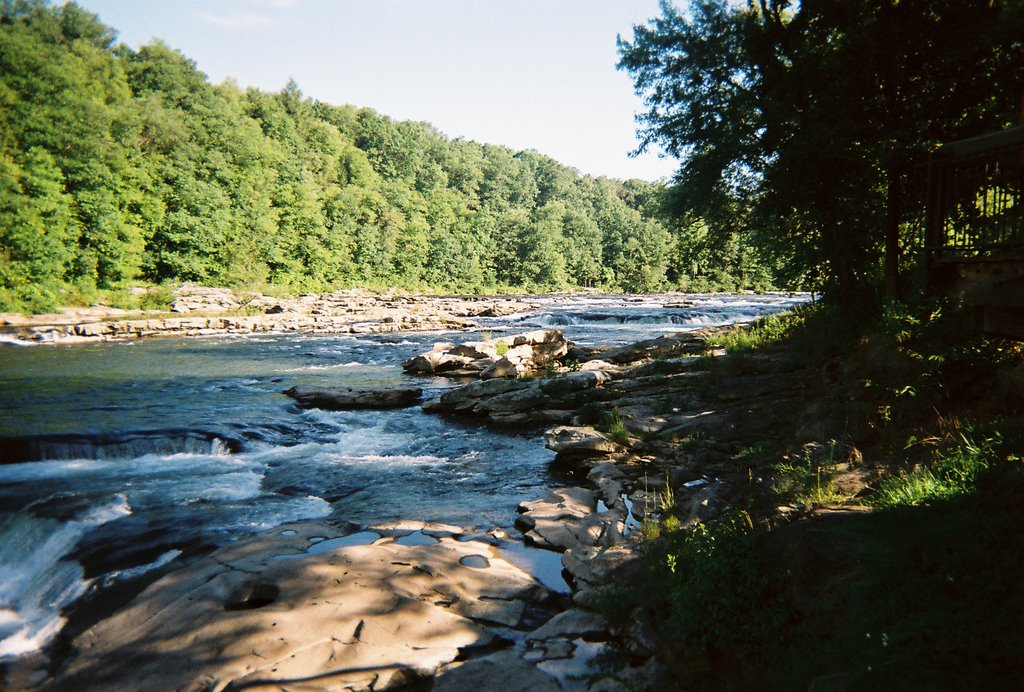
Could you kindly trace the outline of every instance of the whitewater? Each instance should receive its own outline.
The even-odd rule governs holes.
[[[356,336],[290,334],[169,339],[56,347],[16,347],[0,341],[0,663],[37,653],[57,638],[68,623],[117,588],[144,583],[190,559],[254,533],[301,520],[326,519],[351,528],[404,518],[482,527],[510,527],[517,503],[539,497],[561,482],[549,469],[552,456],[536,432],[501,432],[425,414],[417,407],[392,411],[332,412],[300,409],[281,392],[295,385],[359,387],[407,382],[399,363],[439,341],[463,341],[554,327],[580,345],[616,345],[682,330],[749,321],[806,301],[805,295],[692,295],[685,304],[666,305],[659,296],[531,299],[540,309],[507,317],[478,319],[479,330]],[[442,378],[418,380],[430,396],[456,384]]]

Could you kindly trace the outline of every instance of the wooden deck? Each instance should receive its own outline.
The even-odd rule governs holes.
[[[923,240],[929,286],[933,289],[957,295],[967,311],[969,327],[986,333],[1024,339],[1024,145],[1023,125],[992,134],[947,144],[940,148],[927,164],[927,193]]]

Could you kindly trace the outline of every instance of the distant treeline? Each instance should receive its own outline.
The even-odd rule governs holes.
[[[663,185],[589,177],[535,152],[448,138],[427,123],[397,122],[366,108],[330,105],[304,97],[293,81],[276,94],[230,84],[212,85],[191,60],[159,41],[135,50],[116,44],[116,32],[73,3],[56,8],[40,0],[0,0],[0,310],[41,310],[94,298],[98,290],[122,288],[137,283],[190,282],[290,291],[314,291],[359,285],[442,291],[547,290],[586,287],[632,290],[768,287],[773,275],[739,236],[698,223],[673,221],[663,210]]]

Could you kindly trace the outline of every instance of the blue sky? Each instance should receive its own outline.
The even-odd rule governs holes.
[[[135,48],[158,37],[190,58],[217,84],[230,76],[239,84],[277,92],[293,77],[306,95],[335,104],[365,105],[394,118],[428,121],[450,136],[538,151],[589,174],[654,179],[671,175],[676,162],[652,155],[631,159],[627,154],[636,147],[634,115],[643,108],[627,74],[616,71],[616,34],[631,37],[633,25],[658,15],[658,0],[173,0],[77,0],[118,31],[120,40]]]

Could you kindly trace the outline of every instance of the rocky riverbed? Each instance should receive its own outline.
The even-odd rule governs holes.
[[[670,491],[691,522],[706,517],[744,492],[741,474],[753,483],[752,469],[736,467],[734,456],[771,426],[776,407],[797,407],[814,376],[767,359],[741,378],[717,378],[715,396],[707,396],[708,374],[719,354],[706,347],[707,330],[682,332],[614,348],[581,347],[567,341],[558,330],[541,330],[460,344],[441,344],[405,362],[409,385],[387,389],[331,391],[329,387],[288,392],[303,406],[331,408],[405,406],[420,396],[419,382],[436,375],[461,378],[464,383],[422,403],[424,411],[468,421],[532,431],[557,453],[554,465],[571,479],[569,486],[519,505],[514,530],[404,522],[364,526],[319,521],[288,525],[218,550],[158,579],[126,606],[74,637],[64,664],[53,670],[44,662],[9,670],[7,684],[14,687],[133,689],[220,689],[250,687],[321,689],[383,689],[409,684],[446,689],[509,687],[513,689],[658,689],[667,671],[659,660],[653,613],[637,606],[625,621],[604,621],[605,587],[625,581],[638,566],[642,521],[659,515]],[[613,413],[623,425],[618,434],[609,431],[601,412]]]
[[[363,334],[460,329],[472,326],[474,317],[498,317],[532,309],[536,305],[518,298],[496,297],[473,299],[375,294],[354,290],[292,298],[275,298],[259,294],[244,296],[228,289],[185,285],[176,290],[170,313],[158,311],[140,312],[105,307],[71,308],[59,314],[27,316],[15,314],[0,314],[0,328],[9,340],[27,343],[80,343],[123,340],[156,336],[198,336],[284,332],[328,334]]]
[[[312,522],[290,525],[219,550],[154,582],[127,606],[76,637],[71,658],[42,685],[53,690],[97,686],[107,689],[235,689],[245,687],[375,690],[416,683],[439,689],[473,688],[626,690],[657,689],[666,673],[658,659],[653,613],[637,607],[625,623],[610,625],[601,613],[604,588],[626,579],[638,565],[641,522],[661,512],[666,486],[676,492],[675,505],[689,507],[690,522],[707,517],[734,491],[722,462],[743,438],[757,435],[755,399],[777,406],[806,384],[786,376],[756,375],[745,392],[725,393],[727,400],[742,401],[746,432],[721,440],[721,430],[736,431],[734,405],[719,411],[696,411],[678,396],[706,365],[705,331],[675,334],[625,347],[589,352],[589,360],[554,330],[509,337],[509,349],[501,356],[488,344],[443,345],[405,363],[411,373],[451,355],[488,363],[456,362],[481,377],[422,404],[427,411],[479,420],[481,424],[532,426],[557,453],[556,463],[577,479],[574,484],[518,506],[515,535],[496,529],[403,522],[365,527]],[[587,421],[587,406],[621,412],[630,434],[616,440]],[[516,347],[515,366],[527,368],[518,379],[482,375]],[[319,391],[307,404],[361,405],[352,392]],[[702,440],[681,454],[680,437]]]

